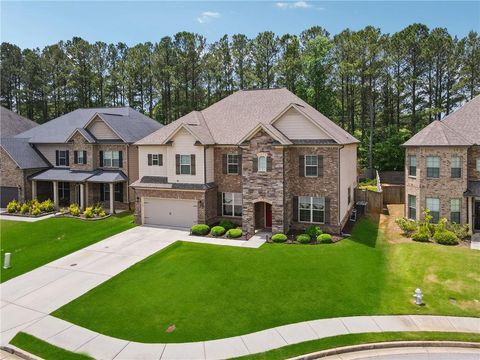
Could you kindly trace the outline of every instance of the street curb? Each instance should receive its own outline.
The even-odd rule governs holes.
[[[0,350],[2,350],[26,360],[41,360],[43,359],[39,357],[29,353],[23,350],[21,350],[15,347],[5,346],[0,346]]]
[[[310,360],[322,358],[329,356],[368,350],[401,348],[406,347],[449,347],[469,349],[480,349],[480,343],[474,342],[444,341],[394,341],[392,342],[385,342],[365,344],[348,346],[330,349],[290,358],[289,360]]]

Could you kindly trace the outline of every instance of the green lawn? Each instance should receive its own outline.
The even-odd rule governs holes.
[[[139,263],[53,313],[56,316],[107,335],[140,342],[182,342],[206,340],[233,336],[300,321],[341,316],[375,314],[438,314],[479,316],[480,253],[461,247],[446,247],[433,244],[415,243],[389,244],[372,220],[361,220],[354,230],[352,238],[335,244],[318,246],[267,244],[258,249],[248,249],[178,242]],[[424,291],[426,306],[420,307],[413,305],[413,291],[418,286]],[[165,333],[166,327],[176,324],[174,333]]]
[[[133,215],[125,212],[102,220],[90,221],[68,218],[51,218],[31,223],[27,222],[0,220],[1,245],[1,263],[0,282],[6,281],[96,242],[135,226],[133,222]],[[4,252],[12,252],[11,262],[12,266],[8,271],[3,269]]]

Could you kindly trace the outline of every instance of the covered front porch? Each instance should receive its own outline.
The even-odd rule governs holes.
[[[107,171],[103,170],[91,171],[78,171],[67,169],[55,169],[47,170],[30,178],[32,185],[32,199],[39,199],[52,198],[56,209],[67,206],[74,203],[78,204],[82,210],[99,202],[103,203],[105,207],[109,209],[109,213],[113,214],[120,203],[124,204],[124,189],[126,185],[127,178],[122,171]]]
[[[480,232],[480,181],[468,181],[468,188],[464,195],[467,201],[467,217],[468,221],[467,222],[472,232],[472,233],[476,233]]]

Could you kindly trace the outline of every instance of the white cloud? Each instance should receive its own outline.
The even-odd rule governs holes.
[[[196,20],[201,24],[206,23],[214,19],[221,17],[221,14],[218,12],[208,11],[204,11],[206,12],[202,12],[200,15]]]
[[[323,10],[323,8],[317,7],[315,7],[311,4],[304,1],[297,1],[293,2],[278,2],[275,4],[277,8],[284,9],[303,9],[314,8],[319,10]]]

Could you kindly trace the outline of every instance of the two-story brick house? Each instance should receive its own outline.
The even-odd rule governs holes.
[[[431,212],[435,223],[442,217],[456,223],[469,224],[472,231],[480,231],[480,95],[440,121],[434,121],[402,145],[406,148],[405,180],[406,188],[405,210],[407,217],[417,220],[423,219],[423,209],[428,208]]]
[[[161,124],[128,107],[123,108],[101,108],[79,109],[23,132],[9,139],[17,151],[12,157],[20,159],[26,154],[36,155],[46,169],[26,176],[25,183],[31,188],[30,197],[42,200],[49,198],[55,202],[56,207],[66,206],[72,203],[78,203],[81,208],[103,201],[111,213],[116,208],[128,208],[134,201],[133,191],[128,187],[129,182],[138,180],[138,160],[137,147],[132,145],[136,141],[161,128]]]
[[[271,228],[273,232],[286,232],[292,229],[302,229],[311,224],[317,224],[329,232],[339,233],[348,219],[353,205],[353,194],[357,181],[357,140],[305,102],[286,89],[239,91],[201,111],[192,112],[137,142],[139,161],[139,180],[131,184],[136,193],[136,221],[141,224],[164,225],[188,227],[195,223],[213,223],[223,218],[228,218],[241,225],[245,231],[251,234],[257,229]]]

